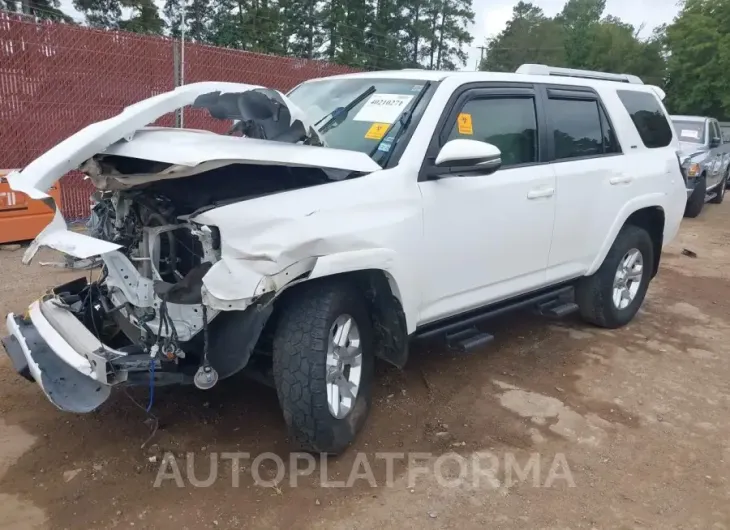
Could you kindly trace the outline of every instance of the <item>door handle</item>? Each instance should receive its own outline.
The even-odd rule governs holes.
[[[535,189],[528,192],[527,197],[528,199],[533,200],[542,198],[546,198],[550,197],[554,195],[555,189],[553,188],[541,188],[539,189]]]
[[[613,177],[609,179],[609,183],[612,185],[627,184],[633,181],[633,176],[624,175],[623,176]]]

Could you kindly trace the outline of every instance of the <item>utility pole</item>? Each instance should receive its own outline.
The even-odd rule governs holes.
[[[484,55],[487,48],[486,46],[477,46],[476,48],[480,50],[481,54],[480,53],[480,58],[478,63],[476,66],[476,70],[479,70],[479,66],[480,66],[484,58]]]

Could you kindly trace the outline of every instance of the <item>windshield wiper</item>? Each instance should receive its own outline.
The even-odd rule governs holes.
[[[369,95],[373,94],[376,90],[375,86],[371,84],[371,86],[355,98],[344,107],[337,108],[323,117],[314,124],[315,127],[330,116],[330,118],[322,127],[318,129],[319,133],[323,134],[340,124],[350,111]]]
[[[415,110],[432,83],[429,81],[424,84],[422,88],[410,105],[410,109],[403,112],[398,120],[400,128],[393,138],[391,139],[390,146],[381,166],[385,167],[397,142],[403,133],[409,126],[412,120],[413,114]],[[383,140],[380,140],[375,146],[369,154],[370,158],[373,158],[376,154]],[[387,139],[389,134],[393,127],[392,124],[384,134],[384,138]]]

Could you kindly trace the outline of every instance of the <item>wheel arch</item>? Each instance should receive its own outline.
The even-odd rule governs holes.
[[[652,240],[653,252],[653,263],[652,278],[657,274],[660,262],[663,241],[665,222],[665,214],[664,209],[660,206],[652,206],[643,208],[632,213],[625,222],[624,225],[632,225],[646,230],[649,234]]]
[[[654,252],[654,259],[652,277],[656,275],[660,263],[661,251],[664,241],[664,235],[666,223],[665,208],[661,205],[665,194],[651,194],[653,195],[636,198],[625,206],[621,213],[616,219],[609,233],[605,239],[598,254],[586,274],[586,277],[596,272],[603,262],[620,231],[625,225],[629,224],[647,229],[652,239]]]
[[[374,355],[400,368],[405,365],[408,355],[408,328],[406,314],[403,308],[397,281],[387,270],[370,268],[366,269],[351,270],[324,275],[316,275],[286,289],[275,303],[280,306],[293,296],[298,296],[302,289],[310,289],[318,283],[345,281],[353,285],[363,298],[371,315],[375,340]],[[275,325],[278,312],[276,306],[271,319],[271,325]]]

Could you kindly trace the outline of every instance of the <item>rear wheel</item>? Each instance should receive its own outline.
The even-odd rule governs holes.
[[[627,225],[622,228],[600,268],[593,275],[581,279],[576,287],[576,299],[582,316],[586,321],[605,328],[617,328],[625,325],[633,319],[643,302],[652,274],[654,259],[653,245],[649,233],[641,227]]]
[[[287,427],[299,447],[303,450],[336,454],[342,452],[354,439],[364,423],[370,409],[374,362],[372,325],[366,304],[358,290],[346,281],[325,281],[302,286],[284,301],[273,342],[273,361],[275,384]]]
[[[694,189],[687,202],[685,210],[685,217],[694,218],[700,214],[704,206],[706,191],[706,184],[705,177],[703,174],[696,184]]]

